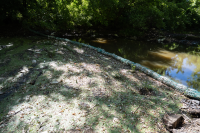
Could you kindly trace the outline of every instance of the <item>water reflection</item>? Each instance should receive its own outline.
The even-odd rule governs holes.
[[[96,39],[91,41],[98,43],[107,44],[108,42],[106,39],[102,38],[96,38]]]
[[[197,55],[200,51],[199,48],[185,47],[177,45],[179,44],[175,44],[169,45],[170,44],[151,43],[147,42],[137,41],[122,39],[111,39],[101,38],[97,38],[95,39],[82,39],[85,43],[89,43],[91,45],[102,48],[111,53],[114,53],[118,55],[128,59],[134,62],[139,63],[163,75],[168,76],[175,80],[176,81],[188,86],[196,89],[200,91],[200,56],[190,53],[197,53]]]
[[[153,51],[148,51],[148,57],[147,55],[146,60],[139,61],[139,63],[145,66],[150,68],[151,69],[160,69],[167,68],[171,66],[173,66],[174,63],[176,58],[177,58],[177,53],[172,52],[162,49],[158,49]]]

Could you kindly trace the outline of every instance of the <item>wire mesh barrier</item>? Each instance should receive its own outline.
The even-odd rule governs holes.
[[[159,81],[173,88],[177,91],[185,95],[186,96],[196,99],[200,100],[200,92],[192,88],[188,88],[187,86],[180,84],[172,80],[167,77],[161,75],[137,63],[135,63],[129,60],[116,55],[112,53],[107,52],[103,49],[94,47],[95,46],[88,45],[83,43],[75,42],[77,41],[72,41],[68,39],[62,38],[51,36],[45,35],[36,31],[29,29],[30,31],[40,35],[44,36],[58,40],[64,41],[72,43],[76,45],[81,45],[97,51],[98,52],[108,56],[110,56],[126,64],[131,66],[132,67],[134,66],[135,68],[140,70],[146,74]]]

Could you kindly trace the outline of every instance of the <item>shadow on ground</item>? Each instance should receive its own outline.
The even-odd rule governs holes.
[[[27,38],[1,38],[0,45],[13,45],[11,46],[6,46],[5,50],[1,57],[0,78],[1,91],[0,100],[0,132],[42,132],[46,131],[51,132],[137,132],[166,132],[162,122],[162,116],[167,112],[179,112],[180,99],[179,94],[175,92],[170,88],[146,75],[137,70],[131,70],[131,68],[110,57],[100,54],[95,51],[79,46],[63,42],[36,37],[29,37]],[[13,48],[10,48],[16,45],[17,47]],[[19,42],[24,42],[18,45]]]

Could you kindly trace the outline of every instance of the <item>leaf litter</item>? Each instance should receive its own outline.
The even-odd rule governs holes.
[[[15,53],[11,51],[8,53],[11,60],[6,71],[2,72],[5,68],[0,68],[1,73],[0,77],[6,77],[0,83],[2,87],[0,96],[8,92],[10,88],[14,87],[19,80],[23,78],[27,74],[31,74],[26,78],[24,83],[19,85],[20,87],[14,92],[0,101],[0,131],[5,133],[8,132],[69,132],[113,132],[167,132],[162,121],[162,116],[167,112],[178,112],[181,105],[180,101],[184,96],[162,83],[137,70],[133,70],[128,66],[114,59],[87,48],[83,47],[79,47],[69,43],[60,41],[40,39],[36,42],[30,44],[32,38],[20,38],[27,41],[27,49],[20,48],[17,53],[25,54],[21,60],[18,56],[19,63],[12,66],[12,60],[16,60]],[[11,70],[18,67],[25,69],[16,69],[16,73],[8,74]],[[31,48],[31,52],[24,52]],[[7,58],[7,54],[0,58]],[[16,74],[23,73],[20,77]],[[34,80],[34,84],[30,83]],[[32,60],[35,60],[33,65]]]

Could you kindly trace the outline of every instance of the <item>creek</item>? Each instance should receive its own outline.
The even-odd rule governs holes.
[[[101,48],[107,51],[108,52],[113,53],[122,57],[130,60],[136,63],[138,63],[146,67],[151,69],[160,74],[168,77],[179,83],[181,83],[189,87],[196,89],[200,92],[200,47],[185,46],[178,44],[174,43],[170,44],[165,44],[153,42],[140,41],[136,41],[127,39],[120,39],[98,38],[69,38],[71,39],[97,47]]]

